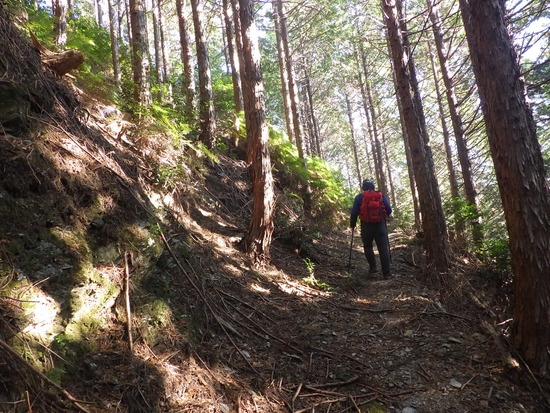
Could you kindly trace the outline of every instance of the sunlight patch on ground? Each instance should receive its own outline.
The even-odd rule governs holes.
[[[294,295],[302,297],[311,296],[317,296],[330,297],[332,294],[329,292],[321,291],[311,288],[306,285],[305,284],[287,279],[285,283],[279,282],[276,283],[280,290],[287,294]]]
[[[269,290],[258,284],[254,283],[250,285],[250,288],[255,291],[268,295],[271,294],[270,290]]]
[[[369,299],[361,298],[355,298],[353,301],[358,304],[366,305],[370,305],[378,303]]]
[[[60,305],[53,299],[37,288],[32,288],[21,298],[28,301],[29,305],[24,307],[24,313],[28,323],[26,327],[21,331],[43,342],[49,343],[57,333],[55,323],[56,317],[60,311]]]
[[[241,268],[238,267],[230,263],[225,263],[223,266],[224,269],[235,276],[239,276],[243,274],[242,273]]]
[[[393,301],[403,302],[407,302],[422,301],[428,303],[432,303],[433,301],[432,299],[425,297],[416,295],[414,296],[403,296],[401,295],[393,299]]]

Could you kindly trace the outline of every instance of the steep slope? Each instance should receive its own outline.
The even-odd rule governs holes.
[[[248,223],[251,199],[248,175],[244,162],[220,154],[216,162],[201,156],[194,144],[178,136],[179,146],[152,124],[132,125],[115,107],[45,72],[36,53],[15,31],[5,16],[0,14],[1,72],[10,74],[0,82],[0,92],[11,103],[2,105],[0,145],[0,303],[1,319],[0,410],[18,412],[168,412],[405,411],[410,412],[547,411],[544,397],[529,388],[539,383],[512,370],[503,361],[502,350],[480,325],[488,315],[466,302],[442,303],[440,295],[422,282],[420,249],[403,234],[395,232],[391,240],[396,278],[388,281],[366,278],[359,244],[352,250],[352,274],[348,274],[349,232],[326,233],[308,245],[306,257],[286,238],[275,239],[272,265],[254,269],[236,247]],[[289,217],[294,208],[280,195],[277,209]]]

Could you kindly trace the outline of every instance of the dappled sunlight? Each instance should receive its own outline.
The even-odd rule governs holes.
[[[275,283],[281,291],[287,294],[302,297],[308,297],[315,296],[329,298],[332,294],[326,291],[321,291],[310,287],[304,283],[286,278],[280,281],[275,281]]]
[[[21,309],[23,310],[23,318],[26,324],[22,331],[30,337],[36,338],[39,342],[47,344],[51,342],[56,334],[60,332],[61,328],[56,320],[60,312],[60,306],[58,302],[37,287],[31,286],[19,297],[22,303]]]
[[[111,266],[101,268],[91,269],[89,274],[87,275],[88,279],[71,290],[71,301],[74,309],[67,323],[66,334],[71,340],[84,340],[109,324],[113,315],[111,310],[120,292],[120,284],[116,281],[120,273],[120,268]]]
[[[251,290],[264,294],[268,295],[272,292],[268,289],[256,283],[251,283],[250,286]]]
[[[353,297],[353,302],[363,305],[370,305],[377,304],[378,302],[370,298],[356,297],[354,299]]]
[[[434,303],[433,299],[431,299],[427,297],[416,295],[411,296],[404,294],[400,294],[400,295],[396,297],[391,301],[402,302],[415,302],[419,301],[427,303]]]
[[[230,262],[225,262],[222,264],[222,268],[227,271],[234,276],[241,276],[242,274],[242,268],[237,267],[236,265]]]

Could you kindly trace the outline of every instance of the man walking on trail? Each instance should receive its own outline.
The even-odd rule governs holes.
[[[364,192],[358,194],[355,198],[351,212],[350,227],[355,229],[358,216],[361,221],[361,236],[363,244],[365,256],[370,267],[369,274],[373,274],[378,272],[376,261],[373,249],[373,239],[376,243],[380,258],[383,276],[385,280],[391,277],[389,241],[386,221],[386,217],[392,213],[392,209],[389,202],[381,192],[375,191],[375,186],[373,182],[365,179],[362,183],[362,188]]]

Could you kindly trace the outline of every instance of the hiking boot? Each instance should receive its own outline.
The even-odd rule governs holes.
[[[378,269],[375,267],[371,267],[369,270],[368,274],[370,275],[378,273]]]
[[[384,274],[383,277],[386,281],[387,280],[393,277],[392,276],[391,274]]]

